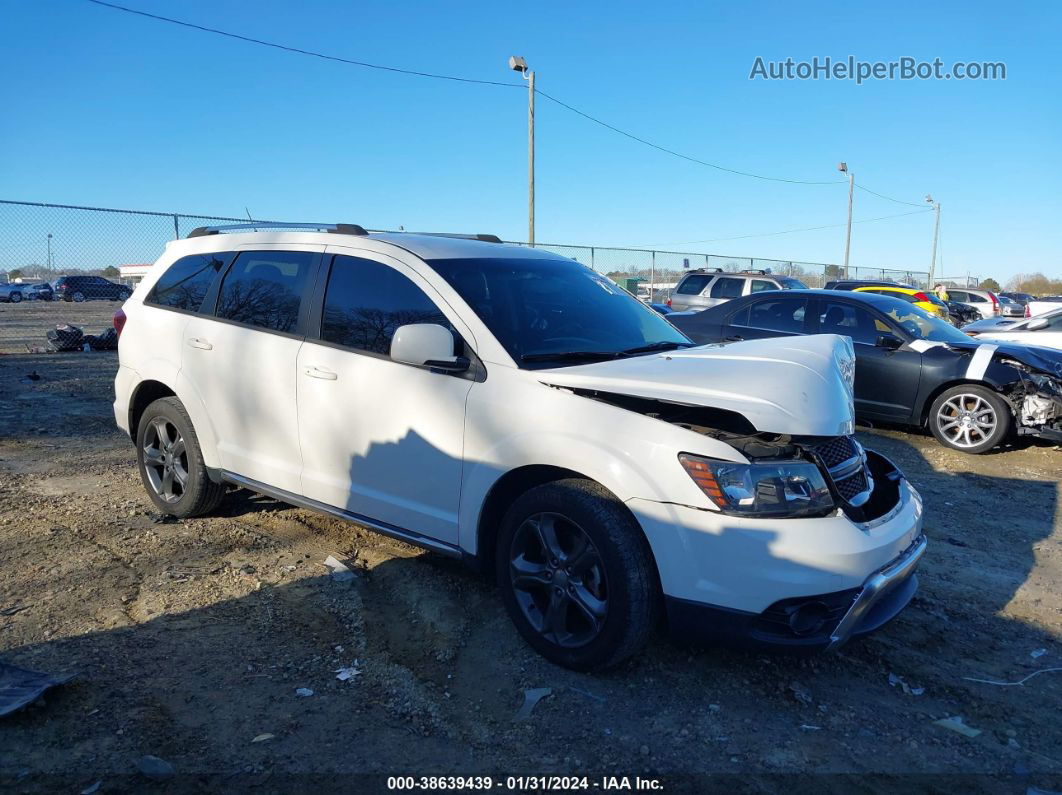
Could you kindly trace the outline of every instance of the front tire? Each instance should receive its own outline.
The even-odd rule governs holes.
[[[22,297],[21,293],[17,292],[10,293],[9,299],[11,303],[19,303],[22,301]]]
[[[970,454],[981,454],[994,448],[1010,435],[1013,425],[1013,417],[1009,407],[1002,397],[986,387],[970,384],[963,384],[949,389],[938,396],[931,406],[928,423],[931,431],[940,443],[946,447]]]
[[[643,648],[651,635],[658,612],[660,594],[655,565],[645,536],[626,507],[601,485],[588,480],[571,478],[535,487],[516,499],[503,519],[496,550],[496,574],[506,608],[521,635],[538,652],[553,663],[579,671],[601,670],[618,664]]]
[[[149,405],[142,416],[137,429],[137,451],[138,467],[146,490],[153,503],[162,513],[182,518],[202,515],[215,509],[224,495],[224,486],[210,481],[193,425],[180,400],[175,397],[167,397],[155,401]]]

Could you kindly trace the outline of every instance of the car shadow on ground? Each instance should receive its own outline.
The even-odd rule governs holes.
[[[242,491],[231,494],[210,524],[238,518],[267,538],[201,550],[195,562],[173,560],[190,528],[186,522],[158,525],[154,532],[170,540],[158,553],[121,564],[106,556],[64,578],[63,589],[84,592],[119,572],[129,597],[110,605],[83,599],[84,616],[51,637],[4,649],[6,661],[49,672],[79,672],[79,678],[46,696],[46,703],[0,720],[0,785],[30,790],[88,786],[100,779],[136,787],[135,760],[148,753],[171,761],[183,787],[255,786],[280,792],[322,773],[572,773],[739,774],[743,783],[774,787],[771,775],[814,774],[817,790],[848,791],[853,780],[826,774],[856,774],[867,792],[920,784],[911,775],[971,773],[1001,775],[1044,787],[1046,774],[1062,774],[1056,711],[1060,682],[1045,674],[1023,687],[997,686],[969,680],[1015,681],[1057,660],[1059,646],[1030,607],[1040,600],[1057,600],[1057,582],[1037,566],[1039,543],[1053,533],[1057,483],[1020,481],[1026,504],[1014,512],[1006,499],[1019,480],[971,473],[938,473],[915,447],[899,439],[874,434],[869,444],[895,460],[925,496],[930,547],[920,571],[921,590],[908,610],[878,633],[830,655],[795,657],[716,648],[696,651],[660,637],[632,661],[601,675],[578,674],[549,664],[526,647],[512,626],[490,582],[467,572],[459,562],[359,533],[348,560],[355,575],[338,583],[308,558],[315,528],[340,524]],[[297,557],[268,535],[287,519],[303,528]],[[514,720],[525,689],[551,689],[527,720]],[[933,724],[955,714],[981,734],[969,738]],[[41,620],[32,608],[3,619],[8,624]],[[997,512],[1005,522],[971,521]],[[336,678],[343,668],[355,670],[345,682]],[[743,540],[770,548],[769,538]],[[969,788],[992,788],[979,777]],[[1039,662],[1029,651],[1047,649]]]

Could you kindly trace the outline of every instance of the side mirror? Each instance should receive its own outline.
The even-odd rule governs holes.
[[[900,338],[890,333],[884,333],[877,336],[876,347],[881,347],[890,350],[895,350],[901,347],[903,342]]]
[[[392,339],[389,356],[395,361],[447,372],[463,372],[470,367],[469,359],[454,355],[455,340],[452,332],[440,325],[428,323],[402,325],[396,330]]]
[[[1045,317],[1040,318],[1032,318],[1024,329],[1028,331],[1034,331],[1043,329],[1048,327],[1050,323],[1050,319]]]

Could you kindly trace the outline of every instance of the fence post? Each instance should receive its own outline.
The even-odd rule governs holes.
[[[595,263],[595,248],[591,246],[590,251],[591,266],[592,270],[596,270]]]
[[[178,214],[173,214],[173,219],[175,235],[175,240],[180,240],[179,225]]]

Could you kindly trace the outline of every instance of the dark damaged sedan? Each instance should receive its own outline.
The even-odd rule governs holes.
[[[856,414],[866,422],[883,421],[927,427],[943,445],[968,453],[985,453],[1016,432],[1062,441],[1062,353],[1050,349],[996,342],[977,342],[947,323],[895,298],[875,294],[818,290],[788,290],[756,293],[699,312],[670,314],[668,319],[698,344],[806,334],[835,334],[851,337],[856,354],[855,395]]]

